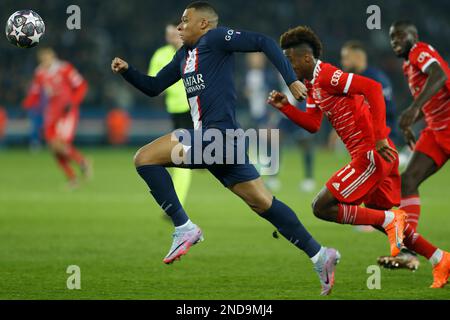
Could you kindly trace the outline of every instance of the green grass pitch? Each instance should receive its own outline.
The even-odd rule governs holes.
[[[32,154],[25,150],[0,150],[0,299],[450,299],[450,287],[439,290],[428,289],[432,281],[431,266],[421,257],[421,266],[418,272],[381,270],[381,290],[369,290],[366,284],[368,276],[367,267],[374,264],[378,255],[389,254],[388,242],[381,233],[358,233],[350,226],[343,226],[318,220],[311,214],[310,205],[315,193],[307,194],[299,192],[298,183],[302,176],[300,156],[294,151],[287,152],[281,171],[282,189],[275,195],[292,207],[309,230],[322,244],[338,248],[343,256],[337,270],[335,287],[331,296],[323,298],[319,296],[320,286],[309,259],[283,238],[276,240],[272,237],[272,226],[252,213],[241,200],[225,189],[206,171],[195,171],[186,209],[193,221],[202,226],[206,241],[194,247],[181,261],[169,266],[163,265],[162,260],[170,246],[172,229],[134,169],[132,163],[133,149],[86,149],[86,153],[95,161],[95,176],[93,181],[72,192],[65,190],[63,177],[47,152]],[[445,249],[450,249],[449,231],[450,227],[450,171],[448,165],[423,185],[421,190],[423,207],[419,231],[434,243]],[[316,171],[319,188],[332,173],[346,163],[347,158],[322,151],[317,154]],[[81,267],[81,290],[68,290],[65,284],[69,275],[65,271],[70,264]]]

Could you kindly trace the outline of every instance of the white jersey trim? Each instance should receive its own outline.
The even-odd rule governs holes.
[[[424,74],[426,70],[433,62],[437,62],[439,64],[438,60],[434,58],[429,59],[422,67],[421,70]]]
[[[350,73],[347,79],[347,80],[343,93],[346,94],[347,94],[351,84],[353,77],[354,74],[352,73]]]

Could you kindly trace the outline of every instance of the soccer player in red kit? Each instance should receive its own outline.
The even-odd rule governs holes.
[[[351,162],[332,176],[313,202],[314,215],[322,219],[343,224],[362,225],[371,225],[386,232],[390,243],[391,255],[395,256],[399,253],[403,240],[403,232],[408,226],[405,211],[391,209],[400,204],[400,176],[398,170],[398,159],[395,147],[388,137],[390,130],[386,125],[385,116],[385,105],[381,84],[371,79],[352,73],[346,73],[328,63],[319,60],[322,49],[321,41],[310,28],[301,26],[288,31],[281,36],[281,45],[292,64],[298,78],[304,81],[308,89],[307,104],[307,111],[303,112],[291,105],[283,93],[272,91],[267,101],[286,115],[289,119],[311,132],[319,131],[324,113],[345,145],[351,156]],[[406,246],[422,255],[426,249],[425,240],[413,242],[409,240],[405,242]],[[364,202],[365,207],[360,206]]]
[[[401,177],[402,181],[402,196],[400,208],[406,212],[408,216],[407,221],[409,225],[405,230],[405,238],[414,241],[422,240],[417,232],[417,228],[421,206],[418,187],[426,180],[443,166],[450,157],[450,70],[448,64],[433,47],[426,43],[419,41],[417,29],[410,21],[399,21],[392,24],[390,30],[391,46],[396,56],[404,59],[403,71],[408,81],[409,87],[414,99],[412,103],[400,116],[400,128],[413,152],[412,157]],[[432,287],[441,287],[446,285],[450,270],[450,254],[430,245],[424,255],[434,266],[435,279],[439,278]],[[421,133],[417,144],[411,126],[423,117],[425,118],[426,127]],[[400,265],[408,261],[408,256],[406,253],[403,257],[393,258],[388,262]]]
[[[87,177],[91,174],[91,167],[90,163],[72,144],[74,138],[79,116],[79,107],[85,96],[88,87],[87,83],[75,68],[69,63],[58,59],[52,48],[43,48],[38,51],[37,56],[39,63],[34,75],[31,86],[23,103],[25,108],[31,108],[41,103],[45,102],[44,113],[44,137],[55,158],[67,177],[70,186],[73,187],[77,185],[76,175],[70,164],[73,161],[78,164],[83,175]]]

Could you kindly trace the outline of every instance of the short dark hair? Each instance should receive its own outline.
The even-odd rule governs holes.
[[[391,26],[395,28],[403,28],[408,29],[413,32],[418,33],[416,25],[411,21],[409,20],[396,20],[398,21],[394,21]]]
[[[306,44],[312,49],[314,57],[317,59],[322,55],[322,44],[320,40],[317,36],[312,29],[306,26],[299,26],[289,30],[280,36],[280,44],[283,49],[287,49],[300,46]]]
[[[415,27],[414,23],[411,22],[413,21],[407,20],[397,20],[392,23],[392,26],[397,27]]]
[[[360,50],[364,52],[368,52],[367,51],[364,45],[361,41],[355,40],[352,40],[345,42],[342,48],[346,48],[354,50]]]
[[[190,3],[186,8],[186,9],[190,9],[192,8],[197,10],[201,10],[210,11],[210,12],[216,14],[214,15],[218,15],[217,11],[209,2],[205,1],[197,1]]]

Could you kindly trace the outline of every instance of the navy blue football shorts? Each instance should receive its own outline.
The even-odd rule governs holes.
[[[226,132],[224,130],[213,128],[208,129],[204,128],[202,130],[190,129],[180,129],[174,131],[175,136],[182,145],[185,156],[182,163],[175,163],[176,167],[195,169],[206,169],[212,173],[224,186],[228,188],[236,184],[253,180],[261,177],[252,163],[251,165],[248,155],[248,145],[244,136],[238,134]]]

